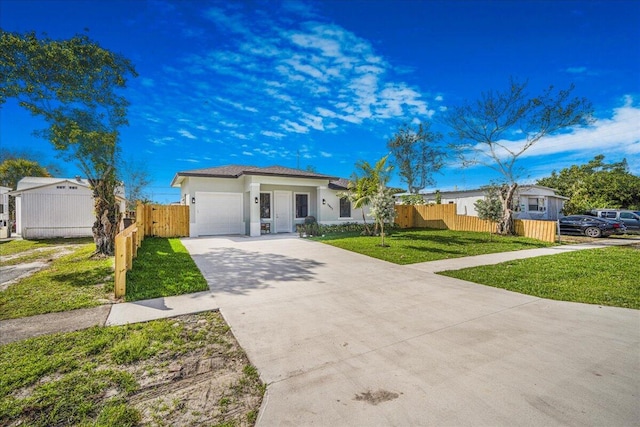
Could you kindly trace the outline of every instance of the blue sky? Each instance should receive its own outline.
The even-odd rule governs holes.
[[[454,105],[477,98],[482,91],[506,89],[510,76],[529,81],[529,91],[535,94],[551,84],[561,89],[575,83],[575,96],[585,96],[593,103],[596,121],[587,129],[577,129],[540,141],[520,161],[526,172],[520,180],[530,182],[569,165],[583,163],[602,153],[609,162],[627,158],[632,172],[640,175],[640,2],[636,1],[324,1],[283,2],[269,1],[58,1],[0,0],[1,25],[4,30],[19,32],[34,31],[60,40],[83,32],[103,46],[132,60],[140,76],[130,81],[124,95],[130,100],[129,126],[121,130],[122,157],[143,163],[154,180],[147,192],[160,203],[179,200],[179,192],[168,185],[177,171],[231,164],[314,168],[319,172],[349,178],[358,159],[374,162],[387,153],[386,143],[403,121],[432,120],[435,129],[447,132],[438,121]],[[9,101],[0,112],[0,144],[6,149],[27,149],[47,160],[55,155],[48,142],[31,135],[44,124]],[[436,187],[442,190],[478,188],[496,177],[493,170],[480,166],[462,170],[453,157],[436,178]],[[71,164],[62,164],[66,176],[78,173]],[[396,175],[390,184],[404,187]]]

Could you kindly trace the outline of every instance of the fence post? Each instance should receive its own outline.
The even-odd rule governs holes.
[[[128,271],[132,269],[133,251],[133,244],[132,235],[128,233],[125,237],[125,242],[126,264],[126,270]]]
[[[115,239],[115,264],[114,293],[116,298],[124,297],[126,290],[126,273],[127,269],[126,260],[126,243],[124,237],[118,234]]]

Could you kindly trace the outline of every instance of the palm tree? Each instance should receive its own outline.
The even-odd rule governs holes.
[[[368,161],[360,160],[355,164],[356,171],[353,173],[351,181],[349,183],[347,192],[340,194],[344,197],[347,197],[352,204],[354,208],[362,209],[363,222],[366,234],[371,235],[372,233],[366,221],[366,217],[363,208],[371,203],[371,199],[378,191],[381,186],[385,186],[388,182],[391,176],[392,166],[386,166],[388,155],[383,157],[372,166]]]

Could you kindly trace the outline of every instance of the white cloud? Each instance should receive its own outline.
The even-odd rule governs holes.
[[[321,151],[320,150],[320,155],[325,158],[329,158],[332,157],[332,154],[327,152]]]
[[[189,159],[187,159],[179,158],[175,160],[179,161],[193,163],[199,163],[200,161],[196,159],[187,158]]]
[[[435,97],[434,100],[439,102],[442,101],[443,101],[443,96],[441,95],[439,95]]]
[[[197,137],[190,133],[188,130],[184,129],[179,129],[178,132],[181,135],[189,139],[197,139]]]
[[[246,151],[243,151],[242,154],[248,156],[253,156],[254,154],[250,152]]]
[[[283,124],[280,127],[289,132],[302,133],[307,133],[309,132],[309,128],[305,126],[303,126],[295,122],[288,120]]]
[[[283,138],[286,135],[278,132],[268,131],[261,131],[261,134],[265,136],[274,138],[279,139]]]

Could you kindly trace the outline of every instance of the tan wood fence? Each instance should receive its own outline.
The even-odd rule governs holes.
[[[185,237],[189,235],[189,205],[169,205],[147,204],[139,204],[136,211],[136,222],[143,226],[145,235],[161,237]]]
[[[171,237],[184,237],[189,235],[189,206],[161,205],[152,205],[138,204],[136,211],[136,221],[115,236],[115,266],[114,292],[117,299],[126,295],[126,273],[133,267],[133,259],[137,256],[137,252],[146,236]]]
[[[396,217],[395,222],[402,228],[423,228],[446,229],[461,231],[494,232],[496,226],[489,221],[474,216],[462,215],[457,214],[455,204],[447,204],[439,205],[396,205]],[[519,235],[553,243],[556,238],[556,221],[514,220],[516,233]]]

